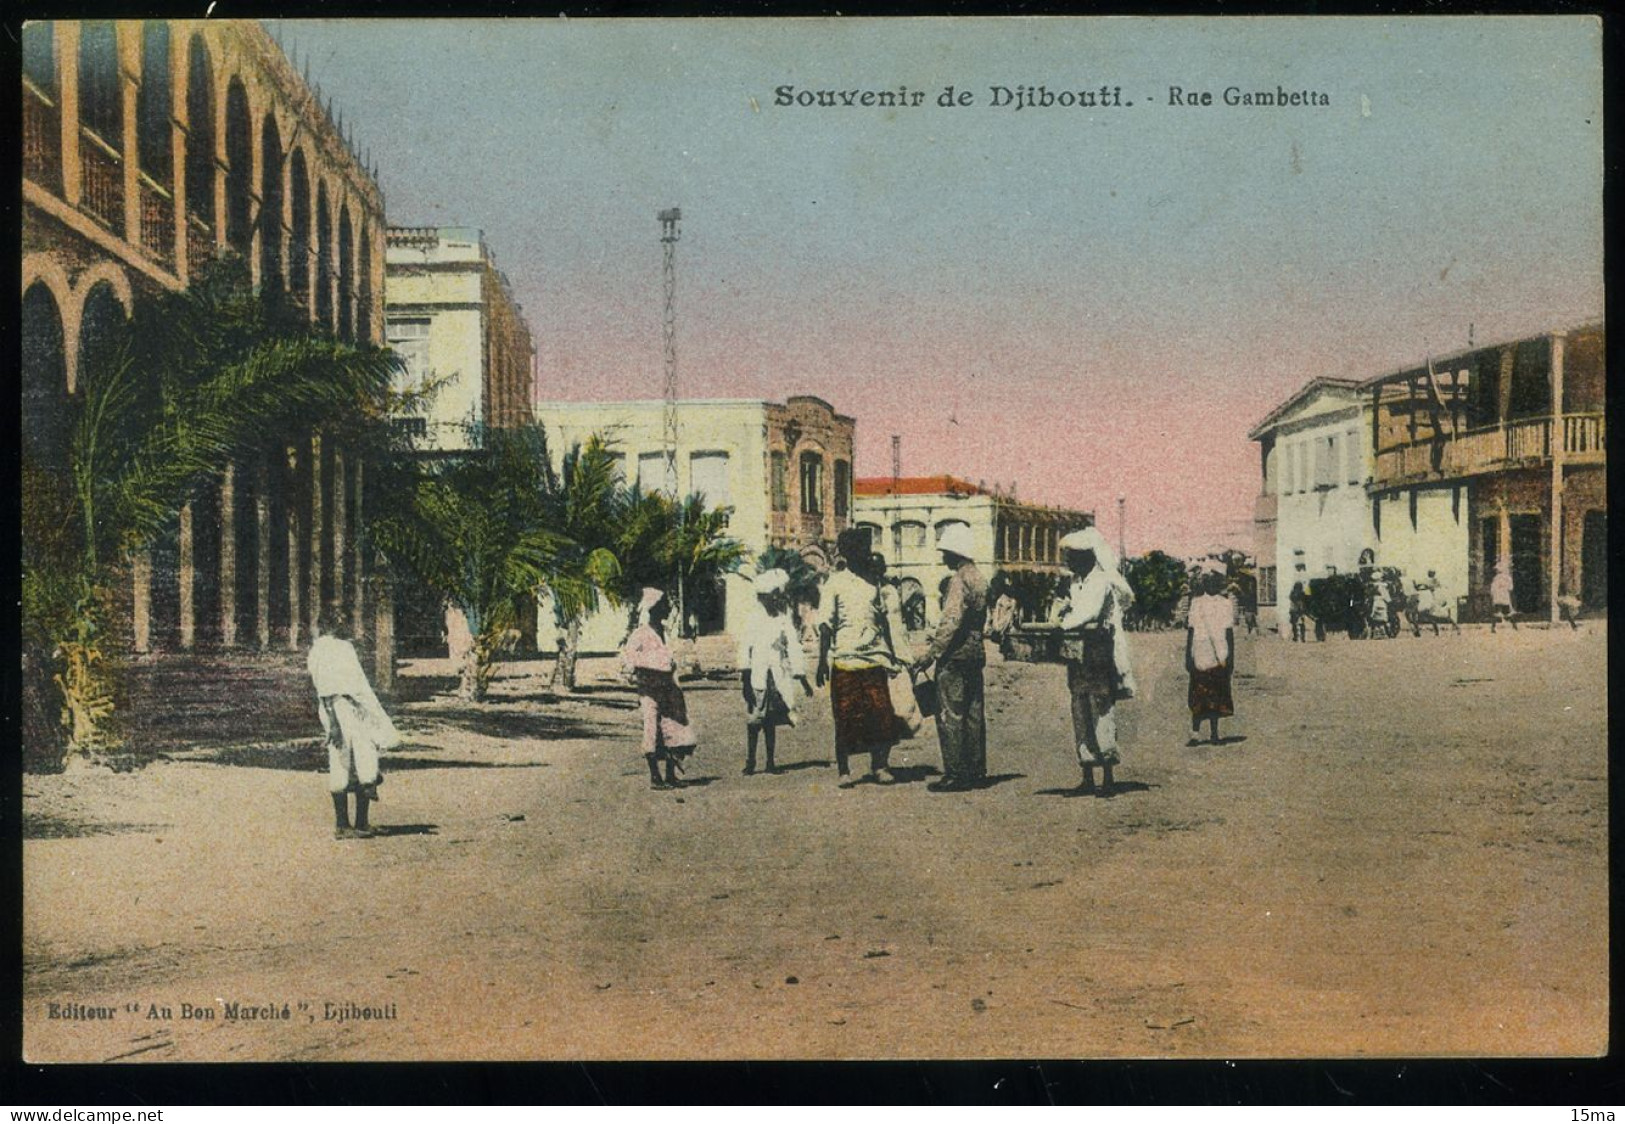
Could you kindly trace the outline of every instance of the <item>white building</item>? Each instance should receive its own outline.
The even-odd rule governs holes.
[[[797,550],[819,547],[827,552],[850,518],[855,423],[815,396],[795,396],[782,403],[750,399],[685,400],[678,404],[678,493],[703,495],[708,507],[732,507],[728,532],[745,546],[750,561],[771,545]],[[663,400],[618,402],[549,402],[537,404],[535,414],[546,430],[554,462],[595,434],[609,442],[621,463],[623,478],[649,493],[667,489]],[[713,595],[689,596],[687,607],[701,636],[736,633],[752,603],[747,579],[731,575]],[[625,634],[626,612],[604,610],[587,622],[582,634],[582,653],[615,651]],[[551,606],[543,602],[537,643],[543,651],[553,651],[556,643]]]
[[[935,545],[943,529],[956,522],[969,527],[976,552],[972,559],[989,579],[997,572],[1042,574],[1057,578],[1062,571],[1058,544],[1060,537],[1094,523],[1091,513],[1019,502],[1013,496],[948,475],[926,477],[866,478],[857,481],[853,525],[869,530],[873,548],[887,560],[888,576],[897,581],[905,602],[917,588],[924,596],[926,622],[934,622],[938,617],[937,591],[949,572],[942,563]]]
[[[385,292],[388,343],[406,363],[405,385],[418,388],[430,377],[441,381],[426,417],[404,419],[424,451],[451,451],[476,446],[482,428],[518,426],[530,422],[535,348],[523,315],[478,228],[391,227],[387,233]]]
[[[1258,424],[1248,436],[1260,444],[1262,489],[1255,507],[1255,552],[1258,567],[1260,624],[1287,629],[1286,601],[1294,584],[1331,574],[1357,571],[1361,552],[1377,545],[1366,488],[1374,469],[1370,401],[1354,380],[1323,378],[1312,380]]]

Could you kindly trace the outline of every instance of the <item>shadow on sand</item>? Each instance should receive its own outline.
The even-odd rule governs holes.
[[[1034,795],[1047,796],[1054,796],[1068,799],[1081,797],[1110,799],[1131,793],[1148,791],[1157,786],[1137,781],[1116,781],[1109,788],[1098,784],[1092,787],[1053,788],[1035,791]]]
[[[325,771],[329,763],[325,743],[318,740],[287,744],[229,747],[210,752],[188,755],[187,760],[208,764],[305,772]],[[537,768],[548,767],[546,762],[500,762],[466,759],[400,755],[385,752],[381,757],[381,765],[384,772],[436,769]],[[406,749],[428,749],[421,746],[407,746]]]
[[[438,826],[433,824],[373,824],[370,829],[375,837],[386,837],[420,835],[439,835]]]
[[[1227,735],[1215,741],[1204,738],[1192,738],[1187,740],[1186,748],[1221,747],[1241,743],[1247,741],[1247,735]]]
[[[412,712],[404,716],[407,725],[417,727],[428,722],[445,723],[477,735],[501,739],[559,740],[591,738],[614,732],[614,728],[600,723],[564,716],[527,711],[519,712],[501,709],[495,704],[467,704],[432,708]]]

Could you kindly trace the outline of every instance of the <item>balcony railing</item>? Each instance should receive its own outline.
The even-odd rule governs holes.
[[[23,125],[24,143],[24,176],[60,196],[62,191],[60,112],[54,101],[25,78],[24,85]]]
[[[87,128],[81,128],[82,195],[81,202],[87,213],[115,232],[124,232],[124,194],[122,157],[96,134]]]
[[[142,173],[140,177],[141,207],[141,242],[144,250],[156,260],[168,266],[173,262],[175,245],[173,200],[167,190]]]
[[[1374,486],[1378,487],[1431,478],[1449,478],[1475,475],[1549,461],[1553,454],[1553,418],[1514,421],[1506,425],[1472,431],[1454,438],[1419,443],[1377,452]],[[1605,420],[1602,414],[1567,414],[1558,419],[1562,455],[1567,463],[1600,464],[1606,459]]]
[[[186,243],[189,277],[194,279],[207,263],[212,260],[215,254],[215,240],[211,227],[195,214],[188,214],[186,226]]]

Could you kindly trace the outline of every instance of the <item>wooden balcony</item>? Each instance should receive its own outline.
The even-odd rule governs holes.
[[[1555,419],[1549,417],[1514,421],[1505,425],[1471,431],[1444,440],[1421,442],[1377,452],[1376,471],[1371,486],[1374,490],[1397,485],[1465,477],[1550,463],[1555,434],[1565,463],[1599,465],[1606,462],[1605,419],[1601,413],[1567,414]]]
[[[169,192],[142,172],[139,182],[141,197],[140,237],[143,249],[155,260],[167,266],[173,266],[175,239],[173,202]]]
[[[25,78],[23,104],[24,176],[60,197],[63,191],[60,111],[52,99]]]
[[[116,233],[124,233],[124,201],[123,162],[118,152],[88,128],[82,128],[80,149],[82,169],[81,207],[93,218]]]

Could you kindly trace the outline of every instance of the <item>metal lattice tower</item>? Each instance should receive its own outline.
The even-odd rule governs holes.
[[[664,403],[663,432],[666,467],[666,489],[674,500],[680,499],[677,460],[678,430],[677,410],[678,388],[676,335],[676,306],[675,246],[679,239],[680,208],[674,207],[659,212],[663,253],[663,334],[664,356]]]

